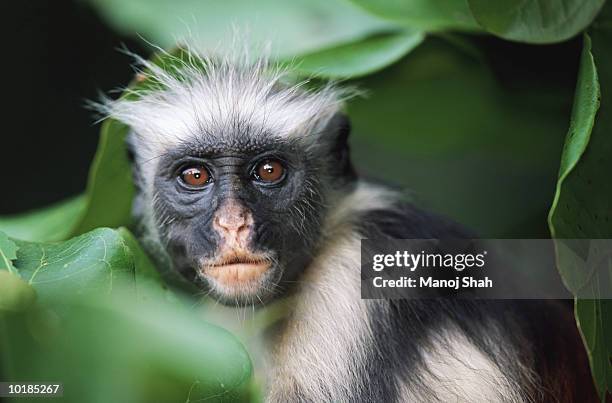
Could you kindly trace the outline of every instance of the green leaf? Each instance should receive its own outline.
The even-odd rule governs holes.
[[[501,2],[486,0],[467,0],[474,16],[478,23],[488,31],[505,39],[530,43],[551,43],[563,41],[576,35],[586,28],[594,19],[606,0],[506,0]]]
[[[585,34],[578,81],[570,127],[563,152],[555,197],[549,215],[549,225],[551,233],[555,238],[612,238],[612,185],[609,174],[612,170],[612,142],[610,136],[612,124],[612,25],[595,23],[589,34]],[[612,304],[610,300],[577,299],[575,309],[576,317],[585,342],[595,383],[603,402],[606,392],[612,390]],[[608,259],[602,271],[581,272],[575,263],[578,258],[591,251],[572,249],[572,243],[558,239],[557,244],[557,264],[563,279],[570,290],[578,295],[604,296],[609,291],[612,268]]]
[[[591,369],[597,389],[600,395],[602,403],[605,403],[606,392],[609,396],[612,390],[612,365],[610,361],[612,358],[612,300],[606,299],[577,299],[575,303],[575,316],[582,335],[588,353]]]
[[[152,299],[157,300],[175,301],[174,295],[165,283],[162,277],[152,261],[139,244],[131,232],[125,228],[119,228],[118,231],[131,255],[134,264],[135,272],[135,291],[139,299],[146,300]],[[174,282],[179,283],[178,279]]]
[[[17,259],[17,253],[19,249],[16,243],[9,239],[6,234],[0,231],[0,313],[9,311],[10,312],[22,311],[32,304],[36,298],[36,294],[32,287],[22,280],[13,262]]]
[[[111,293],[116,284],[130,284],[133,288],[134,282],[135,265],[133,257],[122,236],[115,230],[101,228],[61,243],[55,243],[47,244],[18,241],[19,248],[15,264],[22,278],[36,289],[42,299],[57,295],[62,295],[92,293]]]
[[[302,74],[333,78],[352,78],[369,74],[384,68],[398,60],[420,44],[424,38],[424,33],[417,31],[412,30],[373,36],[360,41],[325,49],[294,58],[296,70]]]
[[[0,270],[0,315],[4,312],[19,312],[29,308],[36,299],[36,294],[33,288],[19,277],[18,273],[12,273],[4,270]]]
[[[0,270],[0,371],[7,380],[34,379],[60,380],[65,386],[64,402],[93,401],[130,401],[134,402],[203,400],[210,401],[244,401],[250,394],[251,365],[249,356],[240,342],[225,330],[203,321],[197,313],[171,294],[134,238],[126,229],[113,230],[101,228],[61,243],[46,244],[16,241],[16,245],[2,238],[2,251],[10,250],[20,277]],[[87,371],[75,371],[74,368],[87,368]],[[33,304],[37,295],[40,305]]]
[[[55,205],[38,210],[17,215],[0,217],[0,230],[17,239],[28,241],[42,242],[63,240],[69,237],[74,230],[85,209],[86,200],[84,196],[79,196],[64,201]]]
[[[83,214],[74,228],[71,235],[78,235],[102,226],[109,227],[117,227],[129,225],[131,217],[131,206],[134,193],[134,188],[131,176],[131,171],[124,142],[128,132],[127,127],[113,120],[107,120],[102,124],[99,143],[90,171],[86,194],[86,206]]]
[[[143,292],[153,292],[155,297],[168,296],[169,291],[151,261],[130,232],[124,228],[116,230],[100,228],[61,243],[38,243],[22,241],[7,241],[18,247],[17,253],[12,255],[15,269],[28,284],[34,286],[43,299],[51,296],[90,293],[112,293],[115,285],[128,286],[138,294],[147,297]],[[0,245],[4,242],[0,232]],[[0,247],[0,252],[6,249]]]
[[[255,2],[248,0],[188,0],[179,2],[171,0],[88,0],[112,25],[126,35],[140,35],[156,44],[166,48],[173,47],[185,37],[199,47],[210,50],[218,49],[220,44],[226,45],[232,43],[236,27],[246,30],[240,34],[250,44],[260,44],[267,41],[273,41],[274,53],[280,57],[301,54],[342,43],[351,42],[376,32],[392,29],[395,25],[367,13],[341,0],[259,0]]]
[[[13,262],[17,257],[16,253],[18,249],[17,245],[11,240],[8,237],[4,232],[0,232],[0,270],[6,270],[11,273],[16,273],[16,269],[13,264]]]
[[[154,265],[131,233],[125,227],[115,230],[100,228],[60,243],[37,243],[18,241],[19,249],[16,255],[15,266],[23,279],[34,287],[43,299],[53,296],[90,293],[113,293],[115,286],[128,287],[141,299],[172,300],[171,294]]]
[[[111,296],[86,293],[70,297],[59,295],[46,299],[44,306],[16,315],[0,315],[0,339],[5,345],[0,350],[0,365],[4,380],[40,379],[60,381],[64,384],[64,402],[103,402],[122,401],[138,403],[154,402],[205,401],[220,402],[247,401],[252,371],[250,358],[242,344],[228,332],[201,319],[194,310],[153,300],[136,301],[130,289],[124,289]]]
[[[436,1],[424,0],[350,0],[354,3],[362,7],[373,14],[383,17],[391,21],[397,22],[412,27],[429,31],[433,31],[447,29],[457,29],[474,30],[479,28],[470,11],[466,0],[440,0]]]

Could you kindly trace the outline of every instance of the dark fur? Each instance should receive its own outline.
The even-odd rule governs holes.
[[[416,374],[427,370],[427,363],[422,360],[422,348],[430,342],[429,335],[439,333],[451,323],[455,325],[509,377],[513,383],[535,402],[598,402],[592,381],[586,355],[571,313],[571,307],[565,301],[545,300],[480,300],[439,298],[423,300],[389,300],[384,303],[391,305],[391,317],[379,314],[380,304],[371,304],[374,331],[379,344],[372,349],[371,374],[376,374],[369,393],[362,401],[379,401],[383,395],[388,401],[394,401],[391,397],[396,391],[392,379],[392,373],[407,373]],[[386,236],[403,239],[471,237],[465,230],[448,220],[418,209],[411,205],[403,205],[393,210],[377,211],[364,218],[361,225],[365,236],[371,238]],[[487,330],[492,322],[504,331],[504,338],[493,345],[488,338]],[[415,388],[429,397],[428,401],[437,402],[436,391],[420,383],[418,378],[411,378]],[[523,365],[532,369],[537,378],[531,383],[525,377],[522,369],[514,359],[517,352]]]

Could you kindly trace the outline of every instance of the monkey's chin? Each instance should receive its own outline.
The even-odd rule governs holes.
[[[211,266],[207,266],[201,269],[200,274],[205,279],[216,296],[221,300],[227,303],[234,303],[259,297],[271,267],[271,263],[267,261],[224,264]]]

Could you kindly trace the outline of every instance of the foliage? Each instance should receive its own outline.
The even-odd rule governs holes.
[[[426,0],[410,0],[406,1],[390,0],[351,0],[355,3],[372,13],[393,21],[431,31],[443,29],[477,29],[478,26],[471,13],[466,1],[458,0],[447,0],[435,2],[431,2]]]
[[[606,0],[595,0],[591,1],[575,0],[513,0],[505,1],[501,7],[499,3],[483,0],[468,0],[469,6],[475,18],[482,27],[494,34],[506,39],[534,43],[550,43],[565,40],[577,34],[586,28],[593,20]]]
[[[16,269],[13,264],[13,260],[16,259],[17,246],[14,242],[7,237],[5,233],[0,233],[0,269],[6,270],[10,273],[15,273]]]
[[[341,45],[298,56],[293,61],[296,70],[305,76],[314,75],[321,77],[346,79],[362,76],[373,73],[397,61],[421,43],[425,37],[421,31],[411,30],[405,30],[396,32],[369,37],[361,41]]]
[[[30,241],[56,241],[66,239],[71,233],[76,224],[77,220],[81,217],[86,206],[84,195],[70,199],[66,200],[43,210],[31,212],[9,217],[0,217],[0,228],[14,237],[20,239]]]
[[[129,0],[91,0],[91,2],[110,23],[119,30],[126,33],[143,35],[145,39],[168,49],[185,38],[195,41],[204,48],[216,48],[221,41],[234,34],[234,29],[242,30],[241,35],[253,45],[266,40],[274,40],[277,45],[275,49],[279,56],[288,56],[297,55],[344,43],[356,41],[373,33],[393,29],[396,25],[362,11],[341,0],[294,0],[290,1],[268,0],[259,0],[255,2],[246,0],[225,0],[221,2],[213,0],[188,0],[179,2],[168,0]]]
[[[203,321],[166,288],[140,249],[126,229],[115,230],[100,228],[64,242],[51,244],[5,241],[0,244],[0,253],[10,257],[14,272],[0,271],[0,339],[4,343],[0,352],[0,368],[5,380],[42,379],[63,381],[66,390],[65,402],[98,401],[168,402],[203,399],[211,401],[246,400],[250,392],[251,362],[242,344],[226,331]]]
[[[612,126],[612,59],[611,55],[612,29],[607,15],[603,15],[585,36],[572,118],[562,157],[557,190],[549,218],[551,233],[557,238],[612,238],[612,187],[609,176],[612,171],[612,144],[610,137]],[[580,299],[576,300],[575,311],[589,356],[594,377],[601,396],[612,389],[612,299]],[[584,272],[576,269],[574,254],[580,254],[560,239],[558,245],[558,267],[568,287],[577,297],[587,289],[590,296],[603,295],[604,286],[610,288],[612,258],[603,251],[594,251],[609,269],[603,272],[595,270]]]
[[[341,0],[251,1],[88,0],[113,27],[128,35],[139,35],[167,49],[186,38],[210,52],[235,37],[232,26],[247,27],[240,35],[254,45],[272,38],[277,61],[295,66],[298,75],[343,80],[366,91],[366,96],[352,100],[347,109],[353,123],[353,152],[359,170],[411,187],[432,208],[456,218],[488,237],[546,236],[545,215],[550,203],[549,234],[557,238],[611,238],[612,189],[607,173],[612,172],[612,122],[609,97],[612,86],[612,40],[610,8],[603,0],[522,0],[499,2],[480,0]],[[82,196],[50,208],[13,217],[0,217],[0,228],[12,237],[0,236],[0,313],[0,332],[6,344],[1,351],[5,374],[25,374],[28,369],[9,357],[11,351],[29,358],[33,375],[60,373],[69,382],[82,385],[80,400],[113,401],[111,388],[135,401],[160,400],[186,396],[185,391],[222,400],[233,384],[238,398],[247,398],[251,368],[247,354],[233,336],[200,320],[169,291],[130,232],[120,227],[129,225],[133,186],[123,142],[128,129],[110,119],[102,125],[99,148],[90,172],[87,190]],[[565,137],[572,89],[544,73],[535,78],[515,72],[514,66],[503,66],[510,78],[502,79],[479,35],[489,34],[504,40],[543,45],[572,39],[586,30],[569,131]],[[588,351],[595,382],[602,397],[612,386],[612,306],[609,300],[576,300],[576,316]],[[567,248],[558,248],[558,268],[568,288],[575,293],[605,280],[577,271]],[[527,45],[516,53],[529,66],[544,63]],[[70,368],[86,366],[94,371],[86,380]],[[173,69],[162,52],[152,60],[168,69]],[[569,50],[559,70],[578,61]],[[49,336],[43,341],[30,323]],[[58,351],[69,351],[66,360],[57,357]]]

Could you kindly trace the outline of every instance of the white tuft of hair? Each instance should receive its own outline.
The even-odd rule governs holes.
[[[344,100],[351,95],[351,91],[329,83],[317,89],[307,89],[308,80],[291,83],[291,69],[270,62],[269,46],[257,51],[257,57],[252,57],[252,52],[245,46],[231,46],[231,50],[216,56],[204,55],[187,46],[180,49],[187,57],[180,58],[162,51],[164,65],[160,66],[135,55],[140,78],[154,84],[126,90],[129,95],[115,100],[106,98],[95,107],[106,117],[115,119],[129,126],[138,139],[142,150],[150,150],[149,158],[153,158],[180,144],[188,144],[202,136],[245,136],[254,134],[282,138],[295,138],[316,142],[316,136],[322,127],[342,106]]]

